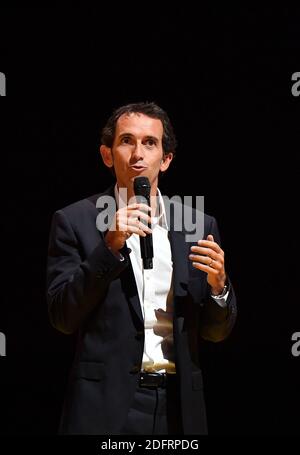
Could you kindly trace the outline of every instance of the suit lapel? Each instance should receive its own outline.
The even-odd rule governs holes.
[[[139,297],[136,283],[133,270],[129,252],[127,245],[125,245],[121,252],[128,257],[129,261],[128,267],[123,271],[121,279],[124,284],[123,288],[126,295],[132,308],[137,316],[140,323],[144,324],[144,320],[141,307],[141,303]]]
[[[175,231],[171,229],[169,232],[169,238],[171,246],[172,255],[173,263],[173,281],[174,297],[178,296],[182,297],[187,294],[188,276],[189,276],[188,269],[188,261],[189,247],[185,240],[184,233]]]
[[[185,239],[185,232],[183,226],[181,225],[183,218],[183,207],[180,201],[173,200],[171,204],[170,199],[163,196],[167,223],[169,230],[168,235],[171,247],[173,266],[173,287],[174,297],[179,296],[185,296],[187,293],[187,287],[189,274],[188,269],[188,262],[189,246]],[[178,226],[176,227],[175,221],[177,222]],[[179,217],[181,223],[178,223]]]
[[[125,243],[124,247],[122,248],[121,252],[124,256],[128,258],[129,262],[128,266],[122,273],[120,277],[122,285],[123,290],[128,299],[131,306],[135,314],[138,318],[139,322],[143,323],[143,317],[141,308],[141,304],[139,298],[133,270],[130,258],[130,251]],[[97,196],[110,196],[115,199],[114,185],[110,186],[105,192]],[[102,210],[98,208],[99,213]]]

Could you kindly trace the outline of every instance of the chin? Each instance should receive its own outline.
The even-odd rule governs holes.
[[[140,177],[140,176],[144,177],[148,177],[149,178],[148,174],[147,176],[147,171],[143,170],[144,171],[135,171],[134,175],[132,176],[130,180],[133,181],[136,177]]]

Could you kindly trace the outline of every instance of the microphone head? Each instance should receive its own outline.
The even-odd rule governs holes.
[[[148,197],[150,196],[151,186],[148,178],[146,177],[142,176],[140,177],[136,177],[134,180],[134,191],[135,195],[144,196],[144,197]]]

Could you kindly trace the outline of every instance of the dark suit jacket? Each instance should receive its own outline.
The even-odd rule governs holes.
[[[118,434],[125,422],[137,385],[143,355],[144,327],[140,303],[130,259],[130,253],[125,245],[122,251],[125,259],[122,263],[106,246],[103,239],[104,234],[96,228],[96,219],[99,212],[95,205],[100,193],[73,204],[55,213],[53,217],[49,246],[47,282],[47,295],[51,324],[63,333],[70,334],[78,330],[79,340],[61,422],[61,434]],[[199,348],[202,338],[216,342],[222,340],[230,333],[236,317],[236,306],[234,293],[231,285],[227,308],[223,309],[211,298],[206,274],[193,268],[188,258],[190,244],[186,243],[184,233],[172,230],[172,219],[170,223],[169,236],[173,262],[174,319],[173,324],[176,370],[179,376],[183,426],[185,434],[205,434],[207,430],[202,375],[200,367]],[[218,244],[220,240],[215,219],[205,215],[205,237],[211,232]],[[113,196],[113,186],[104,194]]]

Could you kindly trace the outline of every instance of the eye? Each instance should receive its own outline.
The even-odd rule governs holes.
[[[121,143],[124,144],[130,144],[131,142],[131,138],[129,136],[125,136],[121,139]]]
[[[154,147],[156,145],[156,141],[153,139],[150,138],[145,141],[147,142],[145,142],[148,147]]]

